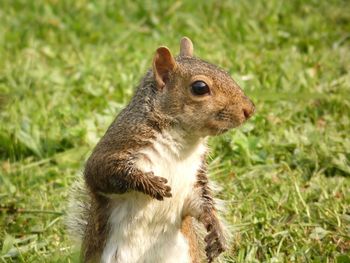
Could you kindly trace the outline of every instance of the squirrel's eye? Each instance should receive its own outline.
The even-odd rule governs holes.
[[[205,82],[201,81],[196,81],[191,85],[191,89],[193,94],[198,96],[208,94],[210,93],[210,90],[208,86]]]

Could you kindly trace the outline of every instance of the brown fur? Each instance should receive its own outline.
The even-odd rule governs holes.
[[[102,196],[96,196],[93,200],[90,210],[94,212],[89,214],[88,223],[86,227],[83,242],[82,257],[84,260],[84,262],[92,263],[96,263],[100,261],[101,255],[106,242],[106,238],[109,230],[107,222],[108,218],[109,210],[109,200]]]
[[[192,220],[194,219],[190,216],[186,216],[183,220],[181,228],[181,231],[184,235],[188,241],[190,249],[190,256],[192,260],[192,263],[200,263],[201,261],[200,246],[198,241],[198,237],[195,230]]]
[[[198,221],[202,223],[206,229],[208,233],[205,239],[206,244],[205,251],[209,262],[211,262],[220,254],[226,249],[226,244],[221,225],[216,215],[216,210],[214,204],[212,192],[208,184],[207,170],[207,166],[206,161],[204,156],[201,169],[197,172],[197,182],[195,186],[201,189],[201,201],[202,199],[201,214],[197,217]]]
[[[134,166],[135,162],[140,156],[139,150],[145,147],[151,147],[150,141],[166,129],[176,128],[184,131],[185,136],[196,138],[220,134],[243,123],[254,112],[254,106],[228,74],[215,66],[192,56],[193,48],[192,43],[184,39],[181,45],[181,56],[174,58],[166,47],[162,47],[157,50],[153,62],[153,67],[142,80],[133,98],[127,107],[119,114],[95,148],[87,162],[84,173],[85,182],[92,202],[88,211],[87,225],[84,236],[82,253],[85,262],[98,262],[102,253],[109,231],[108,220],[110,213],[110,200],[105,195],[114,193],[122,194],[128,191],[136,191],[144,193],[158,200],[171,197],[171,190],[164,178],[154,176],[153,173],[143,173]],[[211,192],[209,188],[204,164],[202,169],[198,174],[198,180],[196,187],[201,189],[200,203],[202,204],[200,214],[197,219],[204,225],[208,232],[206,239],[206,252],[209,263],[225,249],[221,226],[216,214]],[[191,254],[195,262],[198,249],[195,242],[195,237],[190,218],[185,217],[182,227],[182,231],[188,238],[191,248]],[[192,82],[199,80],[206,81],[212,94],[199,97],[192,94],[190,89]]]

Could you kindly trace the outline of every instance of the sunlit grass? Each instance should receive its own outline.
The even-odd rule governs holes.
[[[178,53],[178,41],[184,35],[189,36],[195,44],[195,54],[228,70],[256,104],[257,111],[254,117],[243,127],[210,141],[211,149],[211,175],[223,188],[218,195],[228,201],[227,221],[232,225],[234,242],[226,256],[227,262],[350,262],[350,99],[350,4],[346,1],[202,1],[160,1],[132,1],[116,3],[112,1],[16,1],[5,0],[0,5],[0,259],[4,262],[76,262],[78,254],[72,247],[64,227],[64,218],[69,187],[81,170],[88,154],[118,112],[129,100],[137,84],[150,65],[155,49],[161,45],[167,45],[174,53]]]

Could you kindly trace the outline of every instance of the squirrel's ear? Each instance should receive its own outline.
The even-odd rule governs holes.
[[[188,38],[187,37],[183,37],[181,40],[180,45],[180,56],[184,56],[191,57],[193,56],[193,45],[192,41]]]
[[[169,78],[169,74],[175,69],[176,64],[175,60],[167,47],[159,47],[156,51],[156,53],[153,60],[153,71],[157,86],[161,90],[165,85]]]

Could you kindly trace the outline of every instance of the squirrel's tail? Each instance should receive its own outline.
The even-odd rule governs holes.
[[[90,206],[91,202],[82,176],[78,175],[76,180],[71,187],[69,191],[69,196],[67,214],[65,221],[67,228],[69,234],[72,241],[79,244],[82,240],[87,224],[88,213]]]

